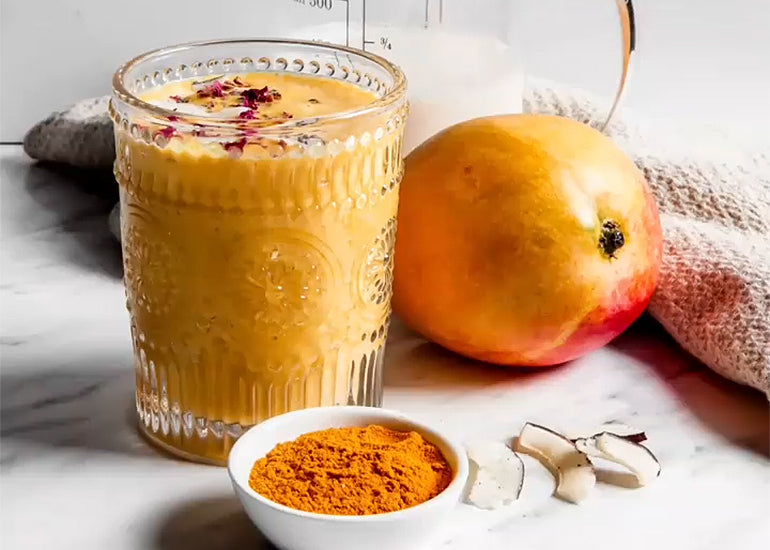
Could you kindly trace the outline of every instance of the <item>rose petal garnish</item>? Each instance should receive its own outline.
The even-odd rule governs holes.
[[[168,98],[177,103],[182,103],[186,102],[186,100],[180,96],[178,95],[172,95]]]
[[[179,120],[179,117],[175,115],[169,115],[167,118],[169,121],[174,122]]]
[[[213,134],[200,123],[192,123],[193,128],[191,132],[192,135],[198,137],[209,137]]]
[[[158,130],[158,134],[167,140],[168,140],[175,136],[177,132],[175,128],[170,126],[166,126]]]
[[[219,81],[215,81],[211,84],[206,86],[202,89],[197,91],[197,95],[200,97],[224,97],[224,89],[222,83]]]
[[[247,138],[241,138],[240,140],[232,142],[226,142],[222,144],[224,148],[227,152],[232,154],[235,153],[242,153],[244,148],[247,143]]]
[[[280,99],[280,94],[275,90],[269,90],[267,86],[259,89],[255,88],[251,88],[244,90],[241,94],[243,105],[249,108],[256,108],[261,103],[270,103],[275,99]]]
[[[251,120],[256,118],[255,111],[254,109],[247,109],[241,112],[240,112],[238,116],[240,119],[244,119]]]

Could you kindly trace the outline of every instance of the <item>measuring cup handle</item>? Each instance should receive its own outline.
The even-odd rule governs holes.
[[[612,106],[606,119],[601,128],[604,131],[610,123],[620,103],[626,87],[630,66],[631,58],[636,46],[636,25],[633,5],[632,0],[615,0],[619,14],[621,29],[622,53],[622,70],[619,85]]]

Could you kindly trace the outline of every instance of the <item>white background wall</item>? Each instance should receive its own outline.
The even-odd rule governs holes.
[[[130,0],[2,0],[0,11],[0,142],[20,141],[27,128],[53,110],[84,97],[109,93],[111,73],[121,62],[145,50],[180,41],[233,36],[278,36],[301,23],[312,11],[291,11],[293,0]],[[626,104],[654,116],[685,119],[700,124],[717,125],[738,131],[766,135],[770,124],[770,0],[635,0],[639,25],[638,57]],[[524,0],[521,16],[529,72],[570,82],[598,91],[609,90],[615,82],[618,41],[613,0]]]

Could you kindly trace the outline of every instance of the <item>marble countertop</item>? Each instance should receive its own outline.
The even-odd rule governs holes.
[[[195,550],[271,547],[252,527],[233,496],[225,470],[177,461],[146,446],[133,425],[133,371],[118,247],[107,232],[106,217],[114,199],[91,195],[75,184],[73,175],[30,164],[18,146],[0,146],[0,275],[0,381],[2,417],[0,546],[4,549],[108,549]],[[562,368],[526,374],[474,364],[433,347],[395,323],[387,354],[385,404],[437,425],[463,441],[471,438],[508,439],[528,420],[567,430],[617,420],[646,431],[664,470],[656,485],[635,491],[601,483],[592,499],[578,507],[551,498],[552,480],[542,467],[527,459],[528,474],[520,502],[490,513],[459,504],[435,548],[601,549],[605,548],[754,549],[770,539],[770,480],[768,404],[764,396],[721,379],[684,353],[652,320],[644,319],[610,346]],[[89,188],[107,190],[111,187],[102,174],[91,174]]]

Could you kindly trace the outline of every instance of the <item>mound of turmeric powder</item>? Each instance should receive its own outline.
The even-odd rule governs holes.
[[[367,515],[398,511],[424,502],[436,496],[448,486],[453,476],[453,470],[439,449],[416,432],[403,432],[376,425],[370,425],[364,428],[334,428],[306,434],[290,442],[279,444],[264,457],[256,462],[251,472],[249,483],[252,489],[269,499],[297,510],[332,515]]]

